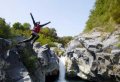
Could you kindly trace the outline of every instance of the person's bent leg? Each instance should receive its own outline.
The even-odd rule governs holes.
[[[26,39],[21,42],[18,43],[22,43],[25,42],[29,42],[36,37],[35,36],[34,34],[31,34],[30,38]]]
[[[33,44],[39,37],[39,35],[36,35],[36,36],[31,43]]]

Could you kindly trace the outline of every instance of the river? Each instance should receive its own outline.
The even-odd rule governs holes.
[[[78,81],[74,80],[66,80],[65,77],[65,57],[60,57],[59,60],[59,65],[60,69],[59,67],[60,73],[59,78],[54,82],[84,82],[86,81],[78,80],[80,81],[76,80]]]

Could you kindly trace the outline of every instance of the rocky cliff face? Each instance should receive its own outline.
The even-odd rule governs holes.
[[[95,31],[97,32],[88,33],[84,34],[84,33],[77,36],[67,45],[69,45],[67,49],[66,56],[66,73],[67,77],[75,77],[77,76],[81,78],[93,81],[102,82],[120,82],[120,45],[119,47],[120,41],[120,32],[118,31],[116,31],[112,33],[105,33],[99,32]]]
[[[53,51],[51,51],[48,45],[40,46],[39,43],[34,43],[36,44],[32,45],[29,43],[25,43],[18,45],[19,44],[12,46],[12,42],[8,40],[6,40],[2,38],[0,38],[0,82],[45,82],[45,77],[48,75],[57,75],[59,70],[58,70],[59,68],[58,59],[56,55]]]

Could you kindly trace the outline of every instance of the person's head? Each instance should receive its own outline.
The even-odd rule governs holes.
[[[37,25],[41,24],[39,23],[41,22],[36,22]]]

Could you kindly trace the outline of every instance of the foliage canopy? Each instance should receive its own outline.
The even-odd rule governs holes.
[[[91,11],[88,21],[86,23],[86,29],[85,27],[84,32],[87,32],[93,30],[93,28],[97,28],[96,27],[103,30],[103,31],[110,32],[114,30],[115,30],[115,26],[116,24],[120,24],[120,0],[96,0],[95,6],[94,7]]]

